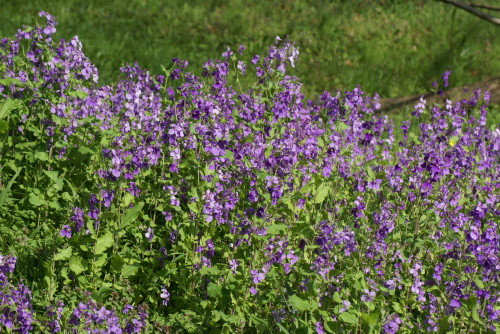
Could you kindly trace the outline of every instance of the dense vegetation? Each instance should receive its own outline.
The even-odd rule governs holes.
[[[377,91],[383,98],[425,93],[440,74],[448,70],[454,71],[450,83],[452,87],[475,82],[487,77],[500,75],[500,44],[498,27],[446,4],[435,1],[411,0],[290,1],[286,0],[253,1],[235,0],[194,0],[190,1],[130,0],[125,2],[120,0],[65,0],[64,5],[55,0],[20,1],[3,0],[1,14],[0,36],[11,36],[42,9],[56,16],[59,22],[56,38],[70,39],[77,34],[84,45],[86,54],[99,69],[101,83],[109,84],[118,80],[119,69],[124,62],[137,62],[153,74],[161,74],[161,67],[174,57],[181,57],[196,65],[190,70],[195,74],[201,75],[200,65],[207,59],[213,59],[229,46],[244,44],[249,54],[262,53],[277,35],[295,41],[302,54],[294,73],[301,79],[306,97],[311,98],[325,90],[350,89],[361,83],[365,92],[372,95]],[[474,0],[478,3],[499,4],[496,0]]]
[[[221,57],[204,62],[199,76],[188,72],[186,61],[174,58],[162,75],[153,75],[135,64],[121,68],[121,79],[110,85],[99,85],[97,68],[83,53],[79,38],[54,42],[55,20],[47,13],[41,12],[45,25],[26,27],[0,42],[0,286],[0,322],[3,330],[15,332],[124,333],[145,332],[190,332],[377,333],[499,331],[499,184],[500,128],[487,125],[489,93],[475,92],[468,100],[428,106],[423,98],[406,121],[396,128],[388,117],[376,113],[379,98],[367,96],[359,87],[343,92],[330,90],[311,100],[304,99],[301,81],[288,73],[300,60],[294,43],[277,38],[262,57],[245,51],[243,45],[223,52]]]

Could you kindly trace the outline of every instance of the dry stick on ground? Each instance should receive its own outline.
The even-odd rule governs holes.
[[[500,25],[500,18],[495,17],[488,14],[480,11],[469,5],[458,1],[452,0],[436,0],[446,3],[451,4],[462,9],[483,19],[491,23],[495,24]]]

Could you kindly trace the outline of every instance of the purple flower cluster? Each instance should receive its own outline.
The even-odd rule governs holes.
[[[358,86],[351,91],[324,92],[315,100],[305,100],[298,79],[287,74],[287,68],[295,65],[299,50],[290,42],[277,38],[265,56],[254,56],[248,64],[228,48],[219,59],[206,61],[200,78],[186,71],[188,62],[174,58],[165,75],[153,75],[136,65],[121,68],[123,79],[112,85],[98,87],[95,67],[84,57],[78,39],[53,45],[50,36],[55,30],[53,20],[46,12],[47,26],[20,30],[14,39],[0,42],[0,61],[6,65],[5,78],[16,79],[10,84],[0,84],[1,98],[19,98],[27,95],[32,106],[43,106],[51,113],[34,113],[20,119],[20,132],[33,131],[25,124],[40,119],[48,149],[60,148],[57,159],[77,165],[74,157],[94,151],[93,163],[86,172],[97,181],[68,215],[71,225],[61,223],[59,234],[69,242],[89,239],[80,233],[87,222],[96,228],[113,226],[124,211],[129,221],[119,237],[135,235],[148,240],[148,249],[134,248],[140,252],[160,250],[161,274],[144,259],[143,274],[163,281],[188,280],[189,284],[176,283],[160,289],[159,300],[170,309],[185,295],[187,308],[208,307],[207,295],[218,295],[225,274],[239,280],[241,286],[224,286],[224,292],[238,289],[256,303],[267,301],[253,310],[259,312],[270,304],[275,319],[298,319],[300,310],[316,307],[349,327],[355,314],[349,310],[374,307],[388,308],[378,319],[383,332],[437,330],[445,318],[473,311],[473,318],[484,319],[483,326],[492,331],[500,316],[498,294],[500,264],[498,219],[500,164],[500,130],[485,127],[489,96],[478,91],[468,100],[429,106],[422,97],[412,113],[415,118],[396,129],[388,117],[377,114],[378,96],[368,98]],[[146,314],[142,310],[123,328],[118,315],[90,299],[73,309],[69,323],[72,331],[93,330],[109,333],[136,332],[144,329]],[[8,298],[22,309],[16,313],[4,312],[4,326],[29,326],[29,301]],[[256,75],[256,84],[247,90],[232,87],[231,76]],[[61,316],[59,308],[47,310],[54,332]],[[321,334],[329,324],[316,317],[309,325]],[[289,297],[293,293],[310,299],[305,306]],[[13,267],[2,259],[2,278]],[[20,43],[29,43],[24,56],[21,52]],[[397,297],[404,307],[386,301]],[[25,63],[15,64],[12,57],[23,58]],[[49,92],[57,92],[58,99],[48,99]],[[140,213],[134,211],[139,203],[145,207]],[[449,73],[442,75],[446,86]],[[215,289],[207,294],[207,284]],[[25,291],[22,285],[12,291]],[[149,225],[138,225],[142,218]]]
[[[28,333],[32,329],[33,315],[33,311],[31,303],[31,292],[25,285],[21,283],[16,286],[11,283],[6,275],[13,273],[16,265],[16,258],[14,257],[0,255],[0,324],[1,324],[10,331],[16,331],[20,333]]]

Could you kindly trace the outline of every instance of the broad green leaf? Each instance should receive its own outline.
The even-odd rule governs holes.
[[[337,303],[342,303],[342,299],[340,298],[340,294],[337,292],[335,292],[332,296],[332,300],[336,302]]]
[[[317,302],[315,301],[304,299],[301,298],[296,295],[293,295],[289,298],[289,302],[292,307],[296,310],[300,312],[310,310],[317,308]]]
[[[95,151],[88,147],[83,146],[78,149],[78,151],[82,154],[87,154],[94,155],[95,153]]]
[[[330,190],[330,187],[326,185],[323,185],[317,190],[316,195],[314,201],[317,204],[322,203],[328,195]]]
[[[266,159],[269,158],[269,157],[271,154],[273,150],[273,146],[269,145],[269,147],[268,145],[264,152],[264,155]]]
[[[72,256],[69,261],[69,267],[77,276],[85,270],[85,268],[82,263],[82,258],[78,256]]]
[[[3,102],[1,107],[0,108],[0,120],[6,116],[9,112],[20,106],[19,101],[11,99],[8,99]]]
[[[8,86],[13,85],[24,86],[24,83],[22,82],[18,79],[14,78],[11,78],[7,77],[9,78],[0,79],[0,85]]]
[[[36,159],[43,161],[48,161],[48,156],[46,152],[39,151],[34,154],[35,159]]]
[[[137,203],[139,204],[134,205],[134,207],[127,210],[122,218],[121,224],[120,225],[120,229],[124,228],[136,220],[140,212],[144,205],[144,202]]]
[[[124,265],[121,271],[123,278],[128,278],[136,274],[139,268],[139,266],[135,264],[133,265]]]
[[[335,122],[335,127],[337,131],[338,132],[342,132],[349,128],[349,126],[343,122],[342,121],[339,121]]]
[[[88,94],[82,91],[70,91],[66,93],[69,96],[78,98],[83,99],[85,99],[88,95]]]
[[[348,312],[344,312],[339,315],[340,320],[341,320],[346,323],[353,324],[358,324],[358,317],[354,314]]]
[[[121,271],[124,264],[124,259],[120,256],[116,254],[115,254],[110,257],[111,266],[111,270],[115,272],[119,272]]]
[[[482,289],[486,288],[485,287],[484,283],[479,279],[477,278],[473,280],[475,281],[474,282],[478,288]]]
[[[278,234],[279,232],[280,231],[288,228],[288,226],[284,224],[276,224],[266,227],[266,233],[270,235]]]
[[[106,233],[97,239],[95,247],[95,255],[98,255],[103,253],[109,248],[113,245],[114,241],[112,233],[110,231],[106,231]]]
[[[224,155],[223,157],[228,159],[232,161],[234,158],[234,153],[232,151],[228,150],[226,150]]]
[[[44,171],[44,172],[49,178],[55,182],[59,181],[60,180],[58,176],[58,171]]]
[[[61,249],[56,255],[55,253],[54,259],[55,261],[62,260],[67,260],[71,257],[72,253],[72,248],[70,247],[66,247],[68,248]]]
[[[221,295],[222,293],[222,286],[218,284],[213,284],[215,283],[210,282],[207,287],[207,292],[208,296],[212,297],[216,297]]]
[[[371,167],[367,167],[366,170],[366,171],[368,175],[368,181],[372,181],[376,178],[374,173]]]
[[[45,204],[45,200],[37,195],[33,193],[30,193],[29,196],[29,200],[30,204],[31,204],[37,207]]]

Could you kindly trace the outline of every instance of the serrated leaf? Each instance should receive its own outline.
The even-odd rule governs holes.
[[[136,220],[140,212],[144,205],[144,202],[140,202],[133,207],[127,210],[122,218],[121,224],[120,225],[120,229],[122,229],[129,225]]]
[[[69,267],[77,276],[85,270],[85,268],[82,263],[82,258],[78,256],[72,256],[69,261]]]
[[[348,312],[344,312],[339,315],[340,320],[346,323],[353,324],[358,324],[358,317],[354,314]]]
[[[121,271],[123,278],[128,278],[136,274],[139,268],[139,266],[137,265],[124,265]]]
[[[109,248],[113,245],[114,241],[112,233],[108,231],[106,231],[106,233],[97,239],[95,247],[95,255],[98,255],[103,253]]]
[[[66,247],[68,248],[61,249],[56,255],[55,253],[54,259],[55,261],[62,260],[67,260],[71,257],[72,253],[72,248],[70,247]]]

